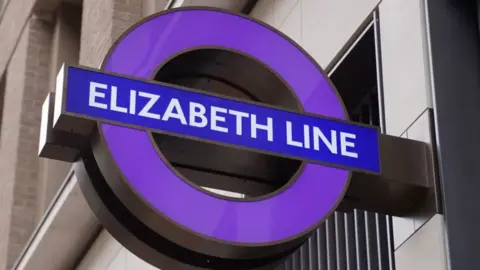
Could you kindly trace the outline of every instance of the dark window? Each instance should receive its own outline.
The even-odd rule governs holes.
[[[341,95],[351,119],[354,121],[372,125],[379,126],[380,122],[377,89],[376,62],[375,47],[374,30],[373,26],[368,29],[348,54],[332,73],[330,77],[333,83]]]

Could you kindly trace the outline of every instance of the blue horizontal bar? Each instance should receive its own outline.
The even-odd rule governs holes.
[[[133,126],[140,129],[144,129],[234,146],[307,161],[322,164],[356,170],[380,173],[379,148],[379,135],[377,127],[361,125],[319,116],[304,114],[237,100],[170,85],[144,81],[77,67],[68,67],[64,108],[65,112],[98,120]]]

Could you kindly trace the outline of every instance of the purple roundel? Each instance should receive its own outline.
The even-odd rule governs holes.
[[[193,187],[184,181],[163,161],[149,137],[148,132],[102,123],[101,127],[107,144],[116,163],[130,186],[153,208],[185,228],[204,236],[233,243],[256,244],[281,241],[285,241],[311,230],[333,211],[344,195],[349,179],[348,170],[313,164],[306,164],[296,181],[286,189],[276,195],[262,200],[250,201],[231,200],[214,196]],[[105,59],[104,69],[107,71],[149,79],[159,66],[171,57],[185,50],[202,47],[217,47],[236,50],[255,58],[271,68],[293,89],[306,112],[347,120],[347,115],[340,97],[316,63],[292,41],[273,29],[246,17],[216,10],[200,9],[188,9],[186,10],[175,10],[152,17],[137,25],[124,35],[112,48],[110,56]]]

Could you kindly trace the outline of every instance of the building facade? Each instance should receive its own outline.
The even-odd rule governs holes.
[[[477,74],[480,70],[480,44],[476,1],[456,0],[182,0],[2,0],[0,5],[0,102],[2,106],[0,130],[0,269],[93,269],[156,269],[122,247],[99,223],[83,197],[69,163],[38,158],[41,107],[47,93],[54,90],[56,76],[63,62],[98,68],[113,42],[129,27],[143,18],[160,11],[177,7],[196,6],[216,7],[246,14],[278,29],[302,46],[322,67],[340,92],[352,120],[380,127],[382,133],[427,143],[435,156],[435,177],[429,179],[428,190],[420,200],[412,201],[408,211],[396,216],[357,209],[339,210],[332,215],[299,250],[286,260],[280,269],[383,270],[451,269],[456,270],[480,269],[476,244],[480,240],[479,195],[480,166],[476,166],[476,154],[480,148],[480,128],[473,124],[480,109],[480,81]]]

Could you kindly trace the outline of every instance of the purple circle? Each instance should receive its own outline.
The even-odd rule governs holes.
[[[271,242],[284,241],[310,230],[332,212],[342,198],[348,182],[349,174],[347,170],[312,164],[306,164],[303,171],[290,187],[272,197],[256,201],[239,201],[216,197],[203,192],[189,185],[175,174],[161,158],[152,144],[147,132],[103,123],[101,127],[108,146],[117,165],[132,188],[156,210],[186,228],[207,237],[229,242],[249,244],[263,244]],[[342,119],[348,118],[337,92],[314,61],[294,43],[269,27],[246,17],[216,10],[202,9],[180,9],[154,16],[130,29],[111,50],[111,54],[106,58],[104,70],[149,79],[159,66],[170,57],[188,49],[211,46],[229,48],[242,52],[255,58],[272,68],[286,81],[294,91],[306,112]]]

